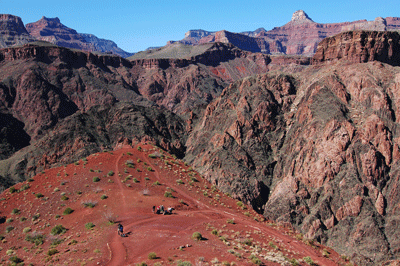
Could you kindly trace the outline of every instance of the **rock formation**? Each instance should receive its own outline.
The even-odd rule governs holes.
[[[31,37],[27,31],[20,17],[6,14],[0,14],[0,48],[8,47],[16,45],[22,45],[35,40]]]
[[[276,27],[268,31],[262,28],[252,32],[232,33],[226,31],[210,32],[199,30],[193,32],[205,32],[204,37],[200,38],[200,34],[193,38],[188,38],[187,36],[191,35],[192,31],[190,31],[186,34],[184,39],[180,42],[187,44],[196,44],[208,42],[221,41],[227,43],[231,43],[244,50],[251,51],[255,51],[270,54],[276,54],[301,55],[312,56],[316,51],[318,45],[324,38],[332,36],[345,31],[361,30],[386,31],[392,31],[400,28],[400,19],[390,17],[384,18],[378,17],[373,21],[361,20],[352,22],[334,23],[325,24],[314,22],[303,10],[298,10],[292,15],[292,19],[287,23],[280,27]],[[221,38],[216,38],[218,34]]]
[[[63,47],[76,49],[94,52],[94,51],[117,54],[123,57],[128,57],[132,55],[132,53],[128,53],[119,48],[115,43],[109,40],[100,39],[91,34],[80,34],[75,30],[67,27],[60,22],[59,18],[47,18],[43,16],[39,21],[27,24],[26,28],[30,35],[36,39],[49,42]]]

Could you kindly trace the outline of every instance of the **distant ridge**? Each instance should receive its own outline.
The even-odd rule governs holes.
[[[314,22],[303,10],[298,10],[293,13],[290,21],[281,27],[276,27],[268,31],[263,28],[260,28],[254,31],[248,31],[240,33],[229,32],[224,30],[216,32],[212,32],[203,30],[191,30],[186,33],[184,39],[177,41],[184,44],[197,45],[202,43],[222,41],[219,37],[223,36],[223,43],[231,43],[244,50],[269,54],[278,54],[299,55],[312,56],[316,51],[318,45],[324,38],[332,36],[344,31],[357,30],[391,31],[400,29],[400,18],[389,17],[385,18],[378,17],[374,21],[360,20],[351,22],[333,23],[326,24]],[[170,40],[167,45],[176,42]]]

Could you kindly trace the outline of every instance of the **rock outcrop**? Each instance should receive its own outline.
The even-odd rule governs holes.
[[[35,40],[32,36],[30,36],[25,27],[20,17],[15,16],[6,14],[0,14],[0,48],[8,47],[16,45],[22,45]]]
[[[362,63],[372,61],[378,61],[390,64],[396,66],[400,65],[400,36],[398,32],[368,31],[349,31],[324,39],[319,45],[313,59],[314,64],[336,61],[341,59],[345,59],[354,63]]]
[[[48,18],[43,16],[39,21],[27,24],[26,27],[31,36],[38,40],[46,41],[63,47],[77,49],[85,51],[109,53],[117,54],[123,57],[128,57],[133,54],[126,52],[121,49],[112,41],[98,38],[91,34],[82,34],[73,29],[67,27],[61,23],[59,18]]]

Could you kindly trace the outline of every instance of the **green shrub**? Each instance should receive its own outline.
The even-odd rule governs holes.
[[[95,226],[92,222],[87,223],[85,224],[85,228],[89,230],[93,229]]]
[[[27,241],[33,243],[37,246],[42,245],[44,243],[45,237],[43,234],[35,234],[31,235],[27,235],[25,239]]]
[[[30,188],[30,185],[29,184],[25,184],[21,187],[20,191],[22,191],[26,190]]]
[[[36,199],[37,198],[41,198],[45,196],[41,193],[39,193],[35,194]]]
[[[52,256],[60,252],[56,249],[51,249],[49,250],[48,250],[47,254],[48,256]]]
[[[213,229],[211,232],[212,234],[217,236],[218,234],[218,230],[217,229]]]
[[[150,252],[148,255],[148,259],[152,260],[157,258],[157,256],[155,252]]]
[[[184,184],[184,183],[181,179],[177,179],[176,182],[178,184]]]
[[[100,180],[100,178],[96,176],[97,177],[93,177],[93,182],[99,182]]]
[[[69,199],[66,195],[63,195],[61,198],[61,200],[65,201]]]
[[[192,264],[188,261],[184,261],[178,260],[176,263],[177,266],[192,266]]]
[[[59,235],[64,233],[68,230],[66,228],[61,225],[56,225],[56,226],[52,228],[51,233],[53,235]]]
[[[18,191],[17,190],[15,187],[10,187],[9,190],[10,193],[14,193]]]
[[[89,201],[91,200],[82,202],[82,205],[84,205],[84,207],[93,208],[97,205],[97,202],[95,201]]]
[[[23,233],[25,233],[25,234],[31,231],[31,228],[30,227],[26,227],[23,229]]]
[[[135,183],[138,183],[140,181],[136,178],[134,178],[131,180]]]
[[[171,192],[167,191],[164,193],[164,197],[171,198],[173,198],[173,196]]]
[[[6,233],[12,232],[11,231],[15,228],[13,226],[9,226],[7,227],[6,228]]]
[[[107,175],[109,176],[113,176],[114,174],[114,172],[113,171],[109,171]]]
[[[157,181],[152,184],[155,185],[153,186],[160,185],[162,184],[158,181]]]
[[[227,223],[231,224],[235,224],[235,223],[234,219],[229,219],[228,218]]]
[[[147,166],[147,170],[151,172],[154,170],[149,166],[148,168]]]
[[[200,232],[194,232],[192,236],[193,239],[196,240],[202,240],[203,237],[202,236]]]
[[[71,208],[69,207],[68,207],[64,210],[63,215],[67,215],[72,213],[73,212],[75,211]]]
[[[101,196],[102,201],[103,200],[104,200],[108,198],[108,196],[104,194]]]
[[[289,260],[289,263],[294,266],[298,266],[299,264],[299,262],[294,258],[293,258]]]
[[[6,223],[10,223],[14,221],[14,219],[12,218],[8,218],[6,221]]]
[[[304,257],[303,259],[307,264],[311,265],[315,265],[311,257],[307,256],[308,257]]]
[[[12,263],[13,261],[13,265],[16,265],[23,262],[23,259],[20,258],[16,256],[13,256],[9,259]]]

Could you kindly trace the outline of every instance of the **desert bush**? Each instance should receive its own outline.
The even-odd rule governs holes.
[[[155,185],[153,186],[160,185],[162,184],[158,181],[157,181],[152,184]]]
[[[31,228],[30,227],[26,227],[23,229],[23,233],[25,233],[25,234],[31,231]]]
[[[176,182],[178,184],[184,184],[184,183],[181,179],[177,179]]]
[[[97,204],[97,202],[96,201],[86,200],[88,201],[84,201],[83,200],[82,205],[84,205],[84,207],[91,208],[95,207]]]
[[[147,166],[147,170],[151,172],[154,170],[149,166],[148,168]]]
[[[191,177],[191,181],[195,182],[199,182],[199,180],[195,177]]]
[[[104,213],[103,214],[103,218],[107,220],[109,224],[114,224],[116,222],[117,218],[117,217],[112,211],[108,211]]]
[[[107,175],[109,176],[113,176],[114,174],[114,172],[113,171],[109,171]]]
[[[203,237],[202,236],[200,232],[194,232],[192,236],[193,239],[196,240],[202,240]]]
[[[45,196],[41,193],[39,193],[35,194],[36,199],[37,198],[41,198]]]
[[[252,241],[249,239],[245,239],[243,242],[243,244],[250,246],[252,245]]]
[[[229,219],[228,218],[227,223],[231,224],[235,224],[235,223],[234,219]]]
[[[108,196],[104,194],[101,196],[102,201],[103,200],[104,200],[108,198]]]
[[[65,201],[69,199],[66,195],[63,195],[61,198],[62,201]]]
[[[30,185],[29,184],[25,184],[21,187],[20,191],[22,191],[26,190],[30,188]]]
[[[100,178],[96,176],[97,177],[93,177],[93,182],[99,182],[100,180]]]
[[[131,160],[127,160],[125,163],[125,165],[129,168],[134,168],[135,166],[133,161]]]
[[[34,221],[38,219],[39,219],[40,215],[39,213],[36,214],[32,216],[32,221]]]
[[[85,224],[85,228],[89,230],[93,229],[95,226],[92,222],[87,223]]]
[[[250,259],[253,264],[260,265],[262,264],[262,262],[259,258],[254,255],[252,255],[251,254]]]
[[[67,230],[64,226],[60,225],[56,225],[56,226],[52,228],[51,233],[53,235],[59,235],[65,233]]]
[[[47,255],[50,256],[52,256],[60,252],[56,249],[51,249],[47,251]]]
[[[45,237],[43,234],[38,233],[34,233],[30,235],[27,235],[25,239],[25,240],[34,244],[37,246],[38,246],[44,243]]]
[[[9,233],[15,228],[13,226],[7,226],[5,231],[7,232],[5,233]]]
[[[307,264],[311,265],[315,265],[311,257],[307,256],[308,257],[304,257],[303,259]]]
[[[212,234],[217,236],[218,234],[218,230],[217,229],[213,229],[211,232]]]
[[[72,213],[74,210],[72,208],[68,207],[64,210],[63,215],[67,215]]]
[[[167,191],[164,193],[164,197],[171,198],[173,198],[173,196],[171,192]]]
[[[293,258],[289,260],[289,263],[294,266],[298,266],[299,264],[299,262],[294,258]]]
[[[192,264],[188,261],[184,261],[178,260],[176,263],[177,266],[192,266]]]
[[[135,183],[138,183],[140,181],[136,178],[134,178],[131,180]]]
[[[18,191],[15,187],[10,187],[9,190],[10,193],[14,193]]]
[[[157,258],[157,256],[155,252],[150,252],[148,255],[148,259],[152,260]]]
[[[6,221],[6,223],[10,223],[14,221],[14,219],[12,218],[8,218]]]
[[[22,263],[24,260],[16,256],[13,256],[8,259],[14,264],[12,265],[16,265]]]

